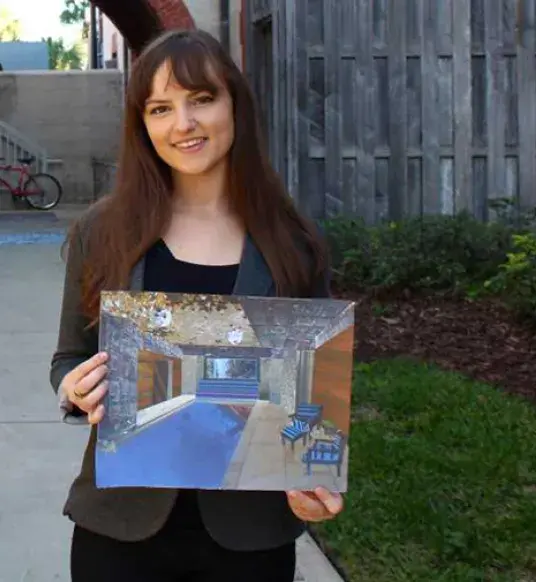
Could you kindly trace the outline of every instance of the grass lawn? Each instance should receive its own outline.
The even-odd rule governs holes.
[[[352,582],[536,582],[536,412],[532,406],[489,387],[432,367],[400,360],[392,360],[356,367],[353,409],[355,421],[351,437],[350,480],[345,512],[335,520],[314,530]]]

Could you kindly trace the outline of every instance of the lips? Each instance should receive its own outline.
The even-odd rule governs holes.
[[[196,151],[202,147],[209,138],[201,137],[199,138],[194,138],[175,143],[174,147],[182,151],[188,152],[189,151]]]

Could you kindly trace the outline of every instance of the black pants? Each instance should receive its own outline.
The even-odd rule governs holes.
[[[203,527],[190,530],[178,530],[167,525],[154,537],[138,542],[122,542],[92,533],[75,526],[71,551],[71,582],[116,582],[120,581],[137,582],[294,582],[296,556],[294,543],[269,551],[235,552],[227,550],[215,543]]]

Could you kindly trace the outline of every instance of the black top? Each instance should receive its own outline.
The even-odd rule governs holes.
[[[163,240],[159,240],[148,252],[145,259],[144,290],[156,292],[177,293],[196,293],[230,295],[233,290],[238,270],[238,265],[210,266],[191,263],[176,259]],[[190,529],[204,528],[199,510],[196,490],[180,490],[177,501],[170,520],[177,527]]]
[[[175,258],[163,240],[159,240],[146,254],[144,280],[144,290],[149,291],[157,291],[169,293],[195,293],[228,295],[232,293],[238,270],[238,264],[233,265],[213,266],[201,265],[182,261]]]

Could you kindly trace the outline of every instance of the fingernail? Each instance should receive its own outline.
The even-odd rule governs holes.
[[[325,504],[326,507],[330,513],[334,513],[336,510],[336,505],[330,500],[328,501],[326,501]]]
[[[288,492],[288,495],[293,498],[295,498],[297,495],[297,491],[293,490],[292,490]]]

